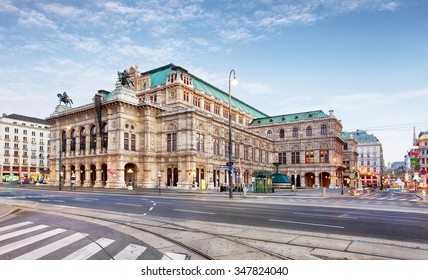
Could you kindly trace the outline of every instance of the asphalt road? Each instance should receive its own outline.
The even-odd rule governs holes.
[[[138,255],[134,254],[135,259],[158,260],[162,258],[162,254],[157,250],[135,238],[113,229],[107,227],[84,221],[55,215],[51,215],[26,211],[15,214],[13,219],[8,219],[4,221],[0,221],[0,259],[5,260],[9,259],[28,260],[38,259],[43,260],[78,259],[108,260],[113,259],[120,259],[126,251],[130,248],[139,253]],[[122,255],[118,254],[122,251]]]
[[[428,207],[409,202],[405,195],[401,200],[392,202],[384,199],[383,194],[376,195],[379,201],[374,202],[372,197],[368,198],[352,197],[316,199],[306,198],[303,204],[293,197],[269,199],[257,199],[257,198],[229,200],[208,195],[188,198],[159,196],[100,194],[77,192],[63,192],[4,188],[0,188],[0,197],[6,198],[10,200],[21,200],[54,205],[60,207],[72,207],[103,210],[136,214],[144,216],[199,220],[235,224],[307,231],[312,232],[382,238],[383,239],[428,243]]]

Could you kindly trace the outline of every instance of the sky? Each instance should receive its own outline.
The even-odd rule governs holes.
[[[318,110],[334,110],[336,117],[342,121],[343,131],[366,130],[378,138],[383,147],[385,163],[402,161],[413,140],[413,132],[428,131],[428,0],[257,0],[247,1],[204,0],[82,1],[0,0],[0,113],[17,114],[41,118],[49,117],[59,103],[57,94],[66,91],[76,107],[90,103],[98,89],[113,90],[117,79],[117,72],[136,65],[143,72],[171,63],[181,66],[194,75],[227,92],[229,72],[234,69],[239,83],[231,89],[233,96],[271,116]]]

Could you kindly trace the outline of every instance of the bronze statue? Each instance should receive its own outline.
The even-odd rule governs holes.
[[[130,87],[130,83],[133,87],[134,86],[133,82],[129,79],[129,74],[126,69],[122,72],[117,71],[118,75],[118,81],[122,84],[120,85],[124,86],[126,85],[129,89]]]
[[[65,105],[69,105],[71,108],[71,104],[73,104],[73,102],[71,98],[70,99],[66,92],[62,93],[64,94],[58,93],[57,95],[59,99],[59,103],[60,105],[62,101]]]

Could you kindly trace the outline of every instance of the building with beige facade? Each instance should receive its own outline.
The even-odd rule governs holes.
[[[50,139],[50,127],[46,120],[17,114],[3,114],[0,118],[0,182],[12,182],[16,183],[41,182],[49,180],[49,171]]]
[[[361,180],[361,184],[365,186],[370,185],[374,185],[381,186],[382,182],[382,178],[384,171],[384,165],[383,150],[382,145],[375,135],[366,133],[368,131],[360,130],[356,130],[358,131],[345,132],[345,134],[349,135],[357,141],[358,145],[358,161],[357,168],[359,179]]]
[[[229,112],[229,95],[223,91],[192,74],[182,67],[171,64],[141,73],[137,67],[129,67],[129,83],[116,82],[114,91],[98,90],[90,104],[74,108],[59,104],[48,119],[51,126],[52,143],[51,164],[52,179],[58,184],[59,171],[66,186],[70,184],[72,175],[76,177],[76,186],[89,187],[122,188],[131,187],[140,188],[173,188],[187,189],[192,188],[211,189],[228,184],[228,170],[223,167],[229,162],[229,113],[232,120],[232,150],[234,171],[233,184],[253,184],[255,171],[261,170],[274,171],[277,165],[280,172],[290,177],[295,185],[305,187],[323,186],[328,187],[342,186],[346,166],[344,162],[346,153],[344,149],[348,140],[342,136],[342,125],[331,110],[327,115],[322,110],[270,116],[236,98],[231,98],[231,112]]]

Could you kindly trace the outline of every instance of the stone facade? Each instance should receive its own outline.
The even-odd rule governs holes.
[[[58,183],[61,160],[64,184],[69,186],[72,174],[76,175],[76,185],[84,187],[125,188],[130,186],[138,188],[188,188],[211,189],[228,184],[228,171],[220,168],[228,162],[229,112],[228,94],[189,73],[183,68],[170,64],[141,74],[136,66],[128,70],[132,83],[129,88],[118,83],[112,92],[101,90],[94,97],[94,102],[77,108],[58,106],[53,114],[47,119],[51,124],[52,143],[51,166],[52,178]],[[280,172],[289,176],[295,185],[312,187],[318,185],[327,187],[342,186],[344,166],[344,147],[347,140],[342,137],[342,125],[331,110],[329,114],[317,111],[271,117],[233,97],[231,108],[234,173],[234,184],[252,184],[252,173],[257,170],[274,170],[276,164]]]

